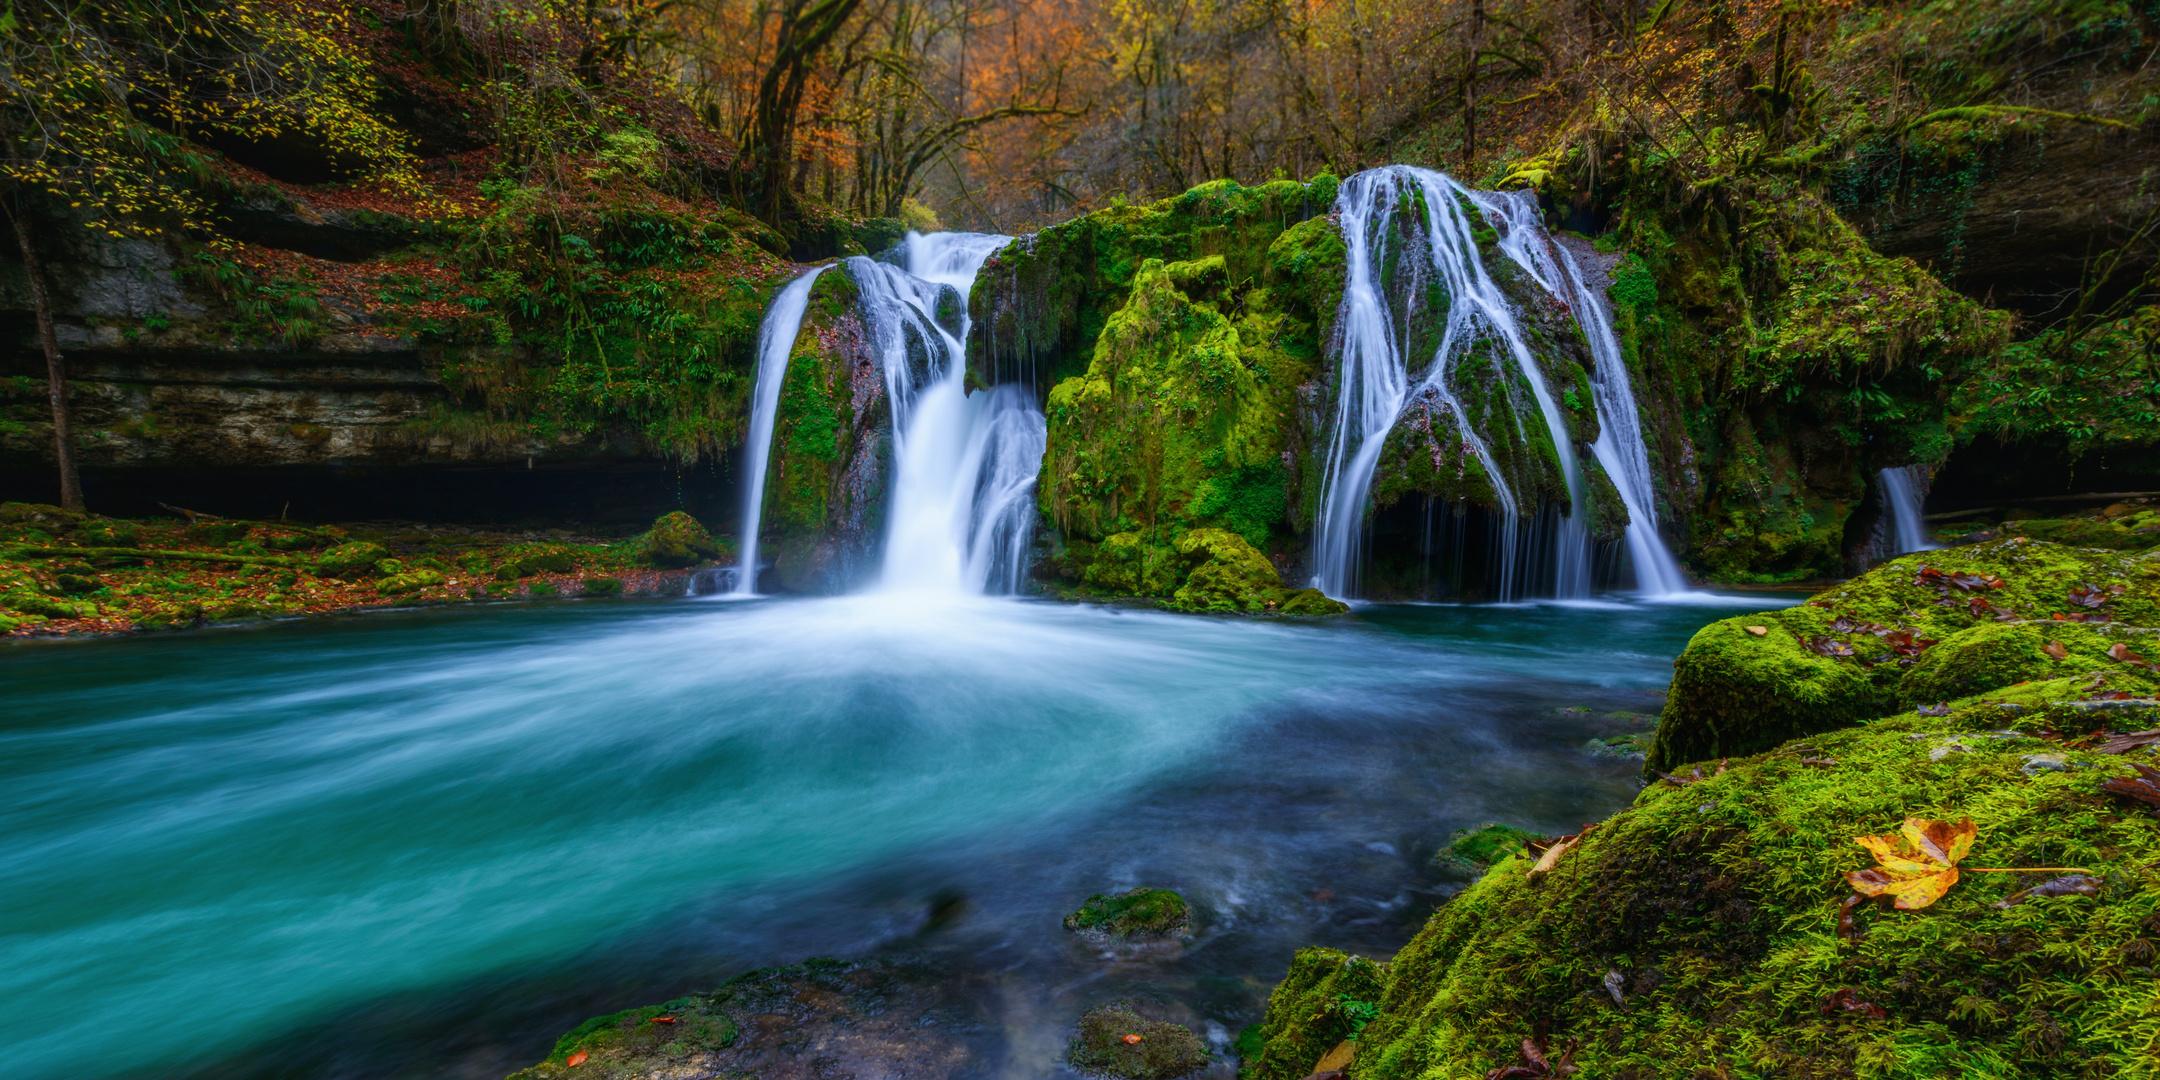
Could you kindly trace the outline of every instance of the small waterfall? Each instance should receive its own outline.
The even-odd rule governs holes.
[[[1523,508],[1447,383],[1458,354],[1482,338],[1498,338],[1531,390],[1554,445],[1575,514],[1558,516],[1553,556],[1558,596],[1588,596],[1590,584],[1589,544],[1583,522],[1583,480],[1562,415],[1522,335],[1513,310],[1484,267],[1462,200],[1468,200],[1518,247],[1543,234],[1534,220],[1511,214],[1509,197],[1469,192],[1442,173],[1405,166],[1389,166],[1356,174],[1342,184],[1336,204],[1349,250],[1345,291],[1337,319],[1340,334],[1336,421],[1324,466],[1314,546],[1315,586],[1331,596],[1355,596],[1373,471],[1387,436],[1408,400],[1413,358],[1424,373],[1415,393],[1436,397],[1454,418],[1467,449],[1482,461],[1500,503],[1500,599],[1515,598],[1521,578]],[[1399,322],[1380,283],[1390,261],[1412,279],[1393,283],[1394,289],[1414,297],[1436,275],[1449,300],[1440,344],[1431,358],[1404,355],[1408,311]],[[1397,219],[1422,195],[1425,215],[1405,230]]]
[[[1533,194],[1521,191],[1495,197],[1510,223],[1501,248],[1542,286],[1568,304],[1591,347],[1595,364],[1591,374],[1600,424],[1599,436],[1592,446],[1593,456],[1615,485],[1629,514],[1626,541],[1640,593],[1666,596],[1689,591],[1687,579],[1657,531],[1655,491],[1639,414],[1622,350],[1601,296],[1585,285],[1578,263],[1564,246],[1554,243],[1537,221]]]
[[[1033,489],[1046,441],[1046,423],[1031,397],[1016,385],[968,394],[964,341],[968,333],[967,296],[979,267],[1011,238],[980,233],[910,234],[903,244],[904,268],[857,257],[846,263],[860,290],[860,311],[882,359],[893,415],[894,446],[883,581],[887,588],[974,592],[1016,592],[1023,580],[1034,518]]]
[[[1892,527],[1891,534],[1896,554],[1933,550],[1939,546],[1928,539],[1922,515],[1922,502],[1919,492],[1927,479],[1926,466],[1918,464],[1899,468],[1885,468],[1878,474],[1884,502]]]
[[[820,266],[794,279],[776,296],[761,325],[758,348],[759,360],[752,398],[751,423],[745,446],[746,453],[740,473],[744,494],[739,543],[739,559],[730,595],[754,597],[758,565],[758,546],[764,488],[781,387],[785,380],[789,359],[807,307],[810,292],[818,277],[830,266]]]

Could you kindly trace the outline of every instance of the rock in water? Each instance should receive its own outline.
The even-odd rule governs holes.
[[[1132,1003],[1120,1002],[1092,1009],[1082,1017],[1067,1056],[1068,1064],[1084,1074],[1130,1080],[1172,1080],[1197,1072],[1211,1062],[1202,1041],[1189,1029],[1176,1024],[1151,1019],[1140,1014]]]
[[[1112,895],[1097,894],[1089,897],[1080,909],[1066,916],[1063,923],[1066,929],[1074,931],[1095,931],[1114,936],[1145,935],[1167,935],[1187,929],[1190,925],[1190,908],[1182,896],[1172,890],[1143,887]]]

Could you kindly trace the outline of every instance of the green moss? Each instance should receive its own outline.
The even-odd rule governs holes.
[[[598,597],[619,596],[624,592],[625,584],[620,578],[600,576],[584,578],[581,583],[582,595]]]
[[[569,547],[562,545],[531,545],[512,549],[510,556],[495,569],[495,576],[498,581],[511,581],[543,573],[567,573],[576,563],[576,553]]]
[[[1470,830],[1459,830],[1453,835],[1449,844],[1435,854],[1435,864],[1466,868],[1480,869],[1504,857],[1521,852],[1529,841],[1541,838],[1541,834],[1503,824],[1492,823]]]
[[[361,541],[337,545],[323,552],[315,561],[315,571],[319,576],[344,579],[355,579],[374,575],[377,564],[390,557],[388,549],[377,543]]]
[[[686,513],[677,511],[661,516],[640,540],[640,555],[649,564],[665,567],[685,567],[719,556],[718,546],[703,525]]]
[[[508,1080],[551,1080],[567,1076],[621,1080],[652,1075],[655,1067],[678,1070],[693,1066],[699,1053],[730,1047],[741,1034],[736,1021],[725,1011],[723,999],[710,995],[694,995],[662,1004],[627,1010],[589,1019],[560,1038],[542,1063],[513,1074]],[[586,1055],[577,1067],[568,1065],[569,1058],[580,1053]],[[659,1017],[673,1017],[672,1023],[652,1022]]]
[[[1261,1032],[1263,1050],[1240,1070],[1243,1080],[1298,1080],[1311,1074],[1314,1065],[1330,1050],[1359,1032],[1366,1011],[1356,1006],[1382,1001],[1389,975],[1386,966],[1333,949],[1309,948],[1297,951],[1287,975],[1271,994]]]
[[[1192,529],[1178,538],[1174,548],[1181,556],[1204,559],[1187,574],[1185,582],[1173,595],[1174,606],[1193,611],[1265,611],[1279,606],[1287,594],[1277,573],[1265,558],[1238,534],[1220,529]]]
[[[0,595],[0,606],[23,614],[40,616],[50,619],[71,619],[91,617],[97,614],[97,604],[66,601],[33,593],[15,592]]]
[[[1068,931],[1096,931],[1119,936],[1142,934],[1159,935],[1181,932],[1190,927],[1191,915],[1189,906],[1182,896],[1171,889],[1138,888],[1118,894],[1090,896],[1080,909],[1066,916],[1063,923]]]
[[[376,590],[383,595],[398,595],[444,584],[446,579],[443,574],[435,570],[423,568],[386,576],[377,582]]]
[[[1666,772],[1688,762],[1759,751],[1797,735],[1858,722],[1909,704],[1988,689],[2044,672],[2102,671],[2126,685],[2145,676],[2106,657],[2107,649],[2137,627],[2160,625],[2160,564],[2151,558],[2013,539],[1901,557],[1795,608],[1715,622],[1696,634],[1680,657],[1647,766]],[[2039,664],[2029,650],[2050,639],[2062,644],[2067,659]],[[2079,605],[2070,594],[2090,586],[2107,596],[2099,610]],[[1919,655],[1899,653],[1895,641],[1872,628],[1911,634]],[[2097,612],[2115,621],[2097,624],[2058,621],[2055,617]],[[1923,569],[1964,577],[1969,589],[1921,574]]]
[[[1586,837],[1549,872],[1531,876],[1529,859],[1507,859],[1442,907],[1393,962],[1380,1016],[1368,1027],[1356,1070],[1360,1080],[1476,1076],[1510,1063],[1524,1037],[1580,1041],[1573,1059],[1586,1076],[1739,1076],[2004,1077],[2150,1074],[2160,985],[2151,978],[2160,921],[2160,822],[2099,790],[2102,780],[2129,772],[2122,759],[1997,732],[2005,712],[1972,702],[1947,718],[1907,716],[1817,736],[1686,787],[1660,782]],[[1853,913],[1860,940],[1835,934],[1848,873],[1873,862],[1850,838],[1894,832],[1906,816],[1976,821],[1980,839],[1966,862],[1975,866],[2081,866],[2104,881],[2100,893],[1997,906],[2008,894],[2051,876],[1968,872],[1932,907],[1910,912],[1864,906]],[[2045,750],[2065,755],[2069,769],[2030,769],[2026,757]],[[1836,1007],[1841,999],[1881,1008],[1880,1019]]]
[[[1327,597],[1316,588],[1306,588],[1289,593],[1281,603],[1280,612],[1285,615],[1306,616],[1326,616],[1346,613],[1349,609],[1346,603]]]
[[[1121,1080],[1172,1080],[1198,1072],[1211,1062],[1203,1042],[1189,1030],[1179,1025],[1147,1018],[1132,1003],[1120,1002],[1095,1008],[1083,1015],[1066,1056],[1067,1063],[1084,1075],[1117,1078]]]

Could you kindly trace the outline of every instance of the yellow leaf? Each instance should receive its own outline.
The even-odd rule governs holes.
[[[1853,841],[1874,855],[1880,866],[1846,874],[1846,879],[1857,892],[1867,896],[1893,895],[1896,908],[1909,910],[1927,907],[1942,897],[1959,878],[1956,864],[1969,852],[1977,836],[1977,827],[1968,817],[1955,824],[1920,818],[1907,818],[1898,836],[1855,837]]]

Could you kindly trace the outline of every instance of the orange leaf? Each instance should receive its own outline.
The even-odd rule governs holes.
[[[1854,841],[1875,856],[1879,867],[1846,874],[1847,880],[1857,892],[1867,896],[1893,895],[1896,908],[1909,910],[1927,907],[1940,899],[1959,878],[1957,863],[1969,852],[1977,836],[1977,828],[1969,818],[1954,824],[1920,818],[1907,818],[1898,836],[1855,837]]]
[[[1127,1034],[1122,1037],[1122,1041],[1129,1045],[1135,1045],[1143,1042],[1143,1037],[1138,1034]]]
[[[588,1058],[587,1052],[580,1051],[571,1055],[567,1060],[566,1064],[570,1067],[575,1067],[583,1064]]]
[[[658,1016],[650,1018],[650,1022],[661,1024],[673,1024],[677,1023],[678,1018],[674,1016]]]

